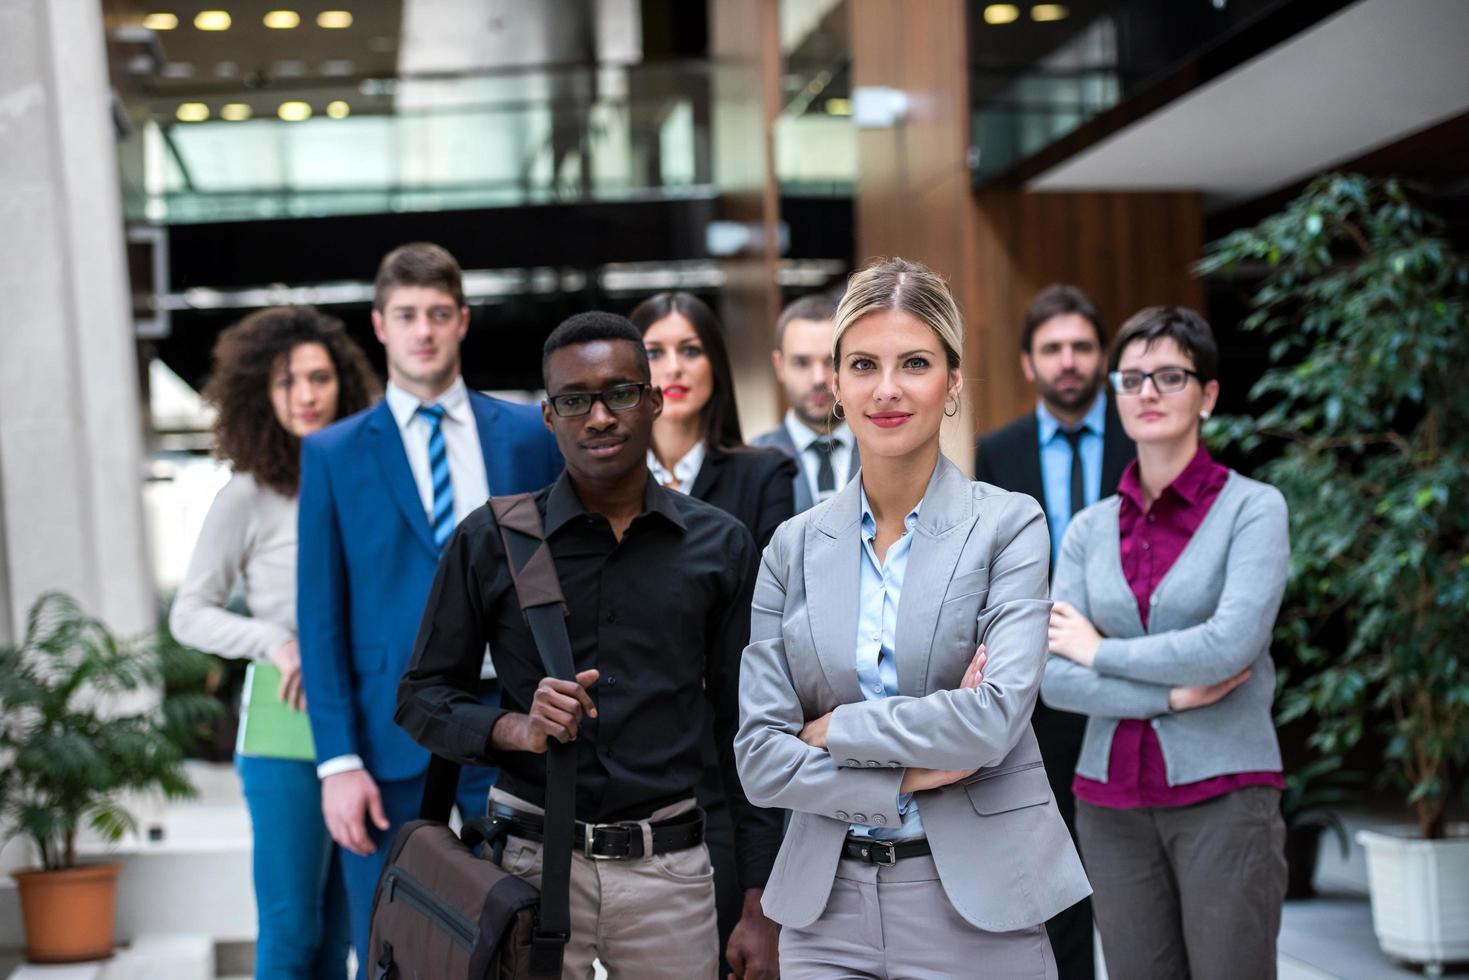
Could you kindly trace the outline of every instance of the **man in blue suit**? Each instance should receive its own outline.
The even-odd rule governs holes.
[[[386,845],[401,824],[417,816],[429,756],[392,721],[398,681],[406,668],[442,548],[459,522],[490,496],[536,490],[556,480],[563,461],[535,406],[511,404],[469,391],[461,377],[459,348],[469,323],[459,266],[447,250],[419,242],[398,248],[383,259],[376,280],[371,322],[387,356],[388,382],[383,402],[314,434],[303,443],[299,502],[298,617],[302,672],[322,788],[323,813],[331,837],[340,845],[359,977],[365,976],[371,904]],[[494,770],[464,770],[457,802],[464,814],[483,814]],[[490,659],[486,657],[480,694],[492,705],[499,700]]]

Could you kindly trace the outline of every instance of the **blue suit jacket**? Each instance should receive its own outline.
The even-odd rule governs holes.
[[[428,755],[393,720],[397,684],[408,663],[439,557],[394,417],[385,401],[306,438],[302,444],[299,502],[298,586],[298,633],[304,684],[318,762],[357,753],[375,780],[415,778],[426,769]],[[491,494],[533,491],[556,480],[563,461],[537,407],[514,404],[470,392]]]

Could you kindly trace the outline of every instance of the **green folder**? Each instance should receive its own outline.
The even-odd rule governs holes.
[[[315,757],[313,741],[306,712],[294,710],[278,698],[281,675],[279,669],[267,662],[254,662],[248,666],[242,698],[241,718],[236,748],[238,755],[313,761]]]

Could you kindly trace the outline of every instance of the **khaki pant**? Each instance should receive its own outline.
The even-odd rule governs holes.
[[[700,980],[716,978],[719,955],[713,872],[708,850],[703,846],[630,860],[594,860],[577,851],[573,855],[570,885],[571,938],[563,954],[563,980],[584,980],[593,976],[593,960],[600,960],[610,980]],[[501,867],[539,888],[542,870],[541,843],[511,836],[504,850]],[[498,789],[491,791],[491,801],[523,812],[541,814],[543,810]],[[692,799],[654,811],[649,820],[662,820],[695,807]],[[644,821],[644,853],[651,853],[651,831]]]

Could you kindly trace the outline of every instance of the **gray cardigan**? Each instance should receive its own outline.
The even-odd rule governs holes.
[[[1070,603],[1104,635],[1091,669],[1051,653],[1042,686],[1042,699],[1052,707],[1089,716],[1077,774],[1104,783],[1108,776],[1111,744],[1119,719],[1149,719],[1159,738],[1171,786],[1232,773],[1281,770],[1281,758],[1271,712],[1276,677],[1268,646],[1284,588],[1289,552],[1286,504],[1278,489],[1231,472],[1226,483],[1187,546],[1152,594],[1148,629],[1144,629],[1120,563],[1119,496],[1108,497],[1074,517],[1063,540],[1052,589],[1053,600]],[[1211,706],[1175,712],[1167,706],[1170,687],[1206,686],[1229,678],[1249,666],[1254,671],[1248,681]]]

